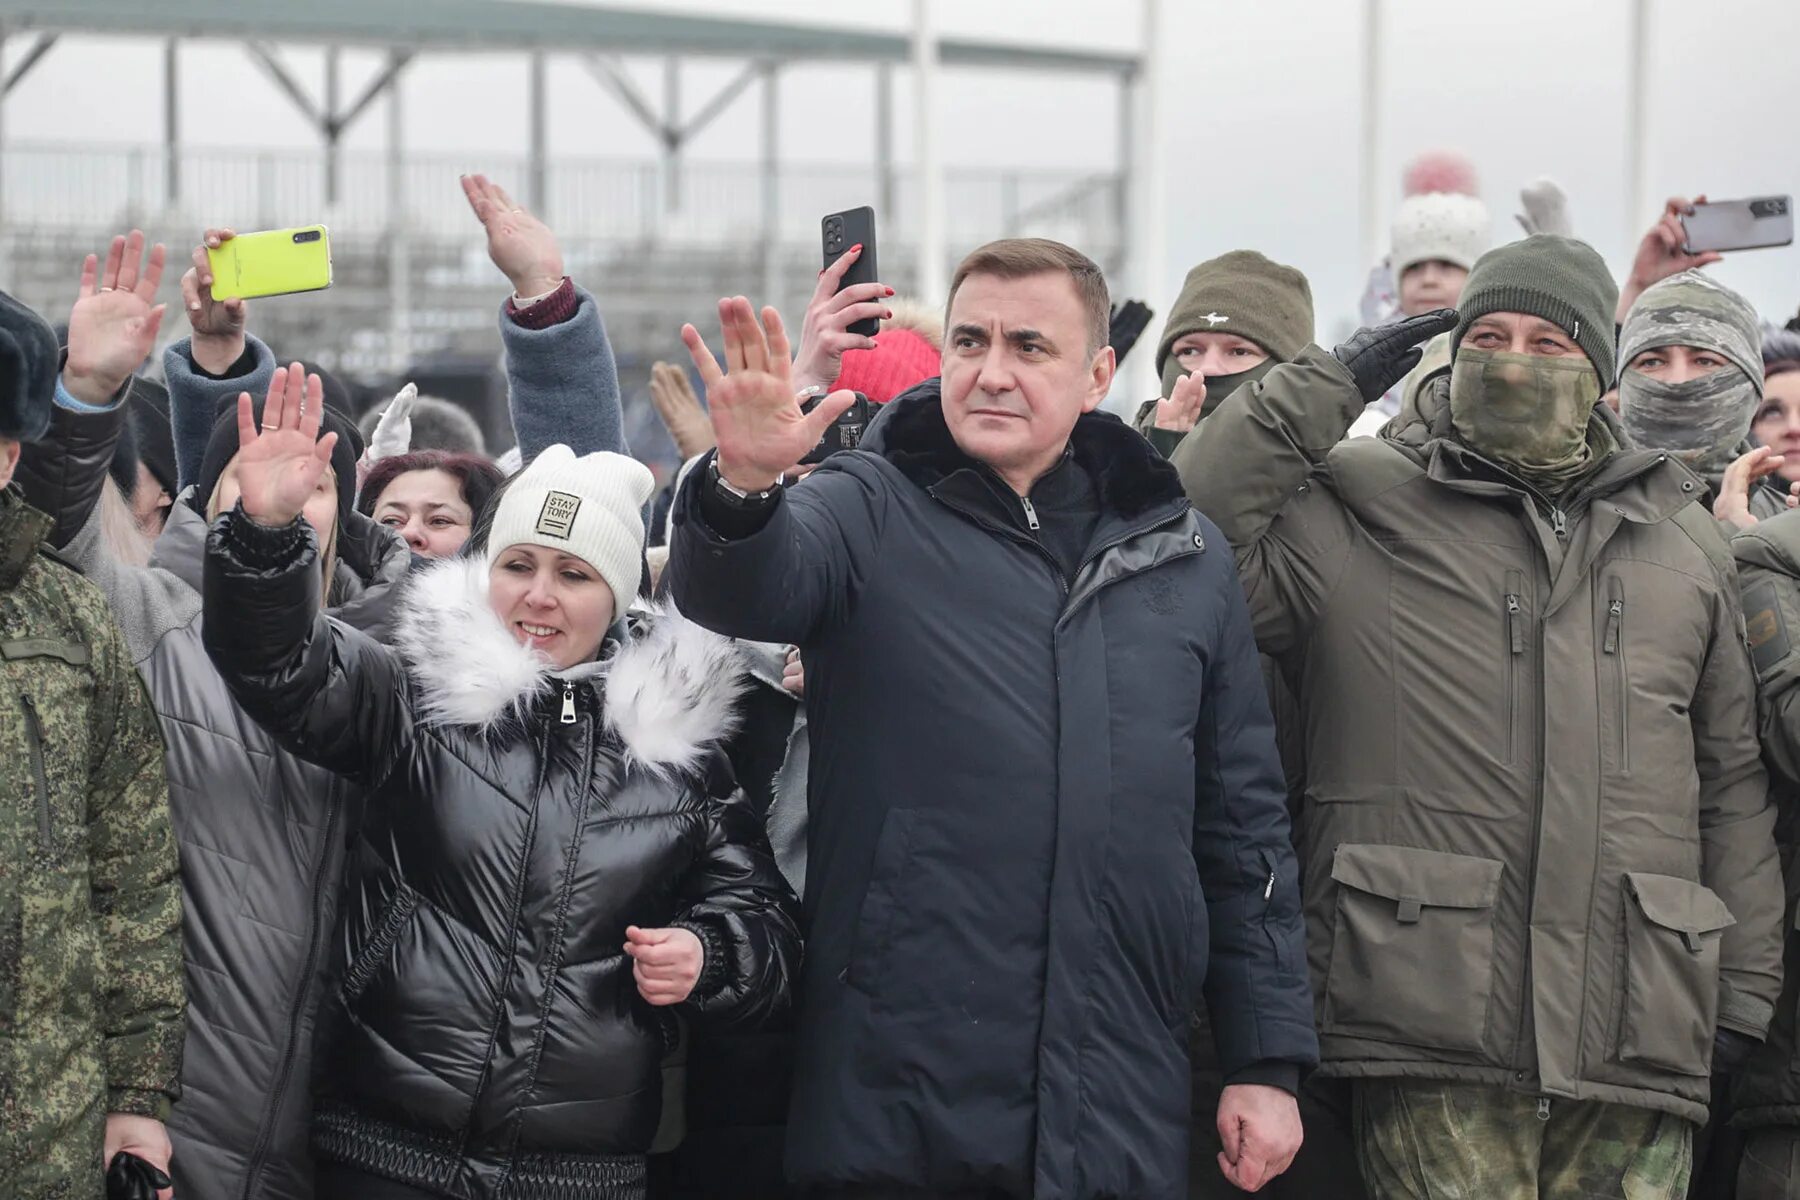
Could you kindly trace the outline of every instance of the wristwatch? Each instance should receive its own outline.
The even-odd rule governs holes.
[[[716,497],[732,508],[743,510],[758,509],[770,503],[781,491],[785,476],[778,476],[772,487],[754,492],[748,492],[733,485],[721,476],[716,457],[709,463],[709,478]]]

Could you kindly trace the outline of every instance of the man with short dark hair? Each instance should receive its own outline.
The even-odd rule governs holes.
[[[790,387],[788,341],[772,308],[758,320],[744,298],[720,303],[729,373],[721,370],[691,325],[682,332],[706,384],[719,449],[692,472],[677,498],[669,580],[684,613],[724,633],[801,646],[811,734],[807,964],[787,1162],[791,1181],[831,1196],[1100,1198],[1185,1195],[1188,1128],[1187,1019],[1204,983],[1229,1084],[1219,1105],[1226,1177],[1253,1191],[1287,1167],[1302,1136],[1292,1094],[1315,1054],[1283,783],[1241,589],[1217,531],[1190,508],[1168,463],[1118,420],[1094,412],[1113,380],[1105,281],[1092,261],[1057,242],[995,242],[965,259],[951,287],[941,376],[892,401],[855,450],[833,456],[798,488],[782,491],[779,472],[804,456],[852,397],[840,391],[804,415]]]

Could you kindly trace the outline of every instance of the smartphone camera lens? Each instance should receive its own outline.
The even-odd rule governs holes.
[[[294,234],[292,240],[297,244],[315,242],[320,240],[320,232],[316,230],[304,230]]]

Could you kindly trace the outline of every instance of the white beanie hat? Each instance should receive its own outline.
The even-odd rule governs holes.
[[[1478,198],[1459,194],[1436,192],[1406,197],[1397,210],[1392,232],[1391,268],[1397,281],[1411,265],[1440,259],[1469,270],[1491,244],[1491,219],[1487,208]]]
[[[486,564],[489,568],[504,550],[519,543],[545,547],[576,556],[595,568],[615,594],[615,616],[622,615],[638,594],[645,540],[642,510],[655,488],[651,472],[634,458],[611,452],[598,452],[577,458],[569,446],[558,444],[545,449],[509,483],[499,500],[486,543]]]

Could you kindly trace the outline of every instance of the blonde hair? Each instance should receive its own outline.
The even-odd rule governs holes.
[[[335,509],[331,528],[320,549],[321,581],[320,603],[322,609],[329,608],[331,589],[335,578],[336,550],[339,532],[339,525]],[[220,514],[220,488],[216,482],[206,504],[206,518],[209,525],[216,521]],[[338,483],[335,473],[327,469],[324,476],[332,481],[334,500]],[[226,463],[226,472],[235,460],[235,456]],[[220,480],[225,475],[221,472]]]
[[[142,567],[149,564],[153,542],[145,534],[124,495],[114,480],[109,475],[103,483],[97,506],[100,539],[113,560],[125,566]]]

